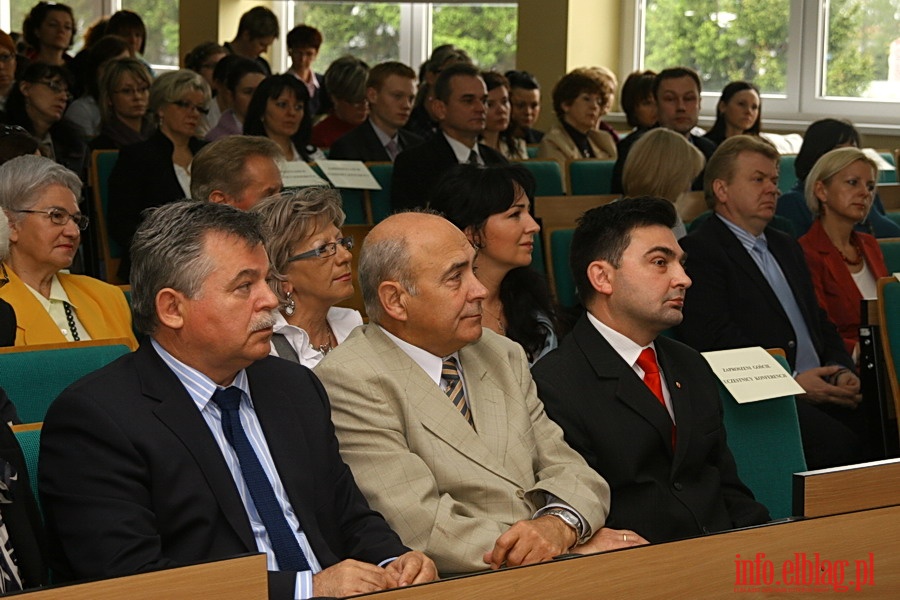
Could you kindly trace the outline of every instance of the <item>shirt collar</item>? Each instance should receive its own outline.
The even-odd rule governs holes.
[[[767,240],[764,232],[758,236],[754,236],[749,232],[717,213],[714,213],[738,239],[744,248],[750,253],[757,244],[758,240],[761,240],[767,244]]]
[[[443,362],[446,358],[453,357],[457,359],[457,363],[461,372],[461,366],[457,351],[446,357],[439,357],[430,353],[423,349],[406,342],[380,326],[378,326],[385,335],[392,341],[417,364],[436,385],[440,386]]]
[[[596,329],[628,365],[633,367],[636,363],[642,351],[648,347],[655,349],[655,343],[651,342],[648,346],[641,346],[626,336],[616,331],[600,321],[588,311],[587,318]]]
[[[452,138],[442,131],[442,134],[449,144],[460,164],[466,163],[468,162],[470,153],[474,150],[479,157],[479,163],[483,162],[482,161],[477,142],[473,147],[469,147],[456,139]]]
[[[76,311],[78,307],[71,302],[57,275],[57,274],[52,275],[49,298],[45,297],[39,292],[31,287],[26,283],[25,286],[35,297],[40,302],[44,309],[48,311],[53,303],[59,303],[66,302],[70,304]]]
[[[370,123],[374,131],[382,146],[386,146],[390,141],[394,140],[399,144],[399,132],[392,137],[380,128],[369,118],[369,123]]]

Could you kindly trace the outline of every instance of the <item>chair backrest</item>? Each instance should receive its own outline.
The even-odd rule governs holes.
[[[0,349],[0,384],[14,404],[23,423],[42,422],[50,404],[64,389],[82,377],[102,367],[130,351],[127,338],[28,346]]]
[[[795,172],[794,165],[796,159],[796,155],[781,155],[780,160],[780,164],[778,176],[778,186],[781,193],[785,193],[793,188],[797,181],[797,177]]]
[[[30,487],[40,509],[40,500],[38,492],[38,463],[41,431],[42,423],[30,423],[22,425],[13,425],[12,429],[16,437],[23,454],[28,472]]]
[[[367,223],[376,224],[383,220],[392,213],[391,194],[392,184],[393,163],[387,162],[367,162],[366,164],[375,179],[381,186],[382,190],[366,190],[366,199]]]
[[[896,158],[892,152],[879,152],[880,156],[888,163],[895,167],[892,169],[879,170],[878,184],[895,184],[900,182],[900,179],[898,179]]]
[[[886,211],[900,211],[900,184],[896,183],[890,183],[886,184],[878,184],[876,191],[882,202]]]
[[[343,189],[339,189],[342,199],[342,205],[345,215],[345,224],[352,225],[365,224],[367,219],[365,205],[365,190],[359,189]]]
[[[788,396],[739,405],[720,382],[719,387],[728,444],[734,457],[741,480],[750,488],[757,500],[767,507],[773,520],[792,515],[792,473],[806,471],[806,466],[794,397]],[[775,358],[786,370],[791,371],[784,356],[775,354]]]
[[[688,224],[708,210],[703,191],[690,191],[683,194],[678,200],[675,205],[678,213],[683,223]]]
[[[366,321],[367,315],[359,283],[358,266],[360,251],[363,241],[373,227],[373,225],[344,225],[341,232],[345,236],[353,236],[354,240],[354,246],[352,252],[352,260],[351,265],[354,288],[353,296],[343,301],[338,303],[338,306],[354,309],[359,311]]]
[[[102,258],[104,279],[111,283],[119,283],[116,275],[123,253],[121,248],[115,240],[110,239],[107,226],[109,178],[118,158],[119,150],[94,150],[91,155],[90,178],[98,238]]]
[[[552,290],[555,294],[557,302],[561,307],[568,308],[577,305],[576,288],[569,261],[574,229],[558,229],[551,232],[548,255],[548,278]]]
[[[612,160],[586,159],[577,159],[569,162],[567,167],[568,187],[570,195],[610,194],[613,169],[616,161]]]
[[[900,237],[895,238],[880,238],[877,240],[883,255],[889,273],[893,273],[900,272]]]
[[[900,281],[892,277],[879,279],[877,300],[878,306],[878,319],[881,335],[881,341],[887,374],[887,378],[890,382],[890,389],[896,414],[900,415],[900,382],[898,382],[898,368],[900,368]]]
[[[554,196],[566,194],[562,171],[559,163],[553,160],[527,160],[520,163],[530,171],[535,178],[537,184],[535,196]]]

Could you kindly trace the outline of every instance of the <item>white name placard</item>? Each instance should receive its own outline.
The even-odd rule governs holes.
[[[308,164],[302,161],[296,161],[286,162],[282,161],[279,165],[281,170],[284,188],[299,187],[306,187],[328,185],[328,182],[320,177]]]
[[[318,166],[336,188],[345,189],[359,189],[382,190],[380,185],[362,161],[338,160],[323,160],[316,162]]]
[[[804,393],[803,389],[783,367],[762,347],[752,347],[702,353],[716,375],[739,404]]]

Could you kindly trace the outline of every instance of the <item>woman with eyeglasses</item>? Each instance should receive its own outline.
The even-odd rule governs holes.
[[[194,71],[184,69],[165,73],[155,80],[149,90],[149,110],[158,128],[144,141],[122,148],[109,180],[109,197],[108,220],[110,236],[124,249],[130,248],[132,238],[141,220],[141,214],[145,209],[190,197],[190,179],[189,168],[194,156],[206,143],[196,136],[197,126],[207,111],[211,96],[209,87],[203,78]],[[130,262],[127,251],[119,267],[118,277],[122,281],[128,281]]]
[[[324,154],[317,148],[310,144],[312,128],[312,117],[306,109],[309,97],[306,86],[292,75],[278,75],[265,78],[257,87],[249,104],[243,128],[243,134],[268,137],[277,143],[286,161],[298,161],[311,162],[324,158]]]
[[[124,58],[107,62],[100,84],[98,100],[101,116],[100,134],[89,143],[91,150],[110,149],[120,149],[126,146],[140,142],[148,138],[154,130],[151,117],[148,112],[149,92],[152,82],[148,72],[141,61],[131,58]]]
[[[271,234],[266,243],[267,253],[278,274],[271,282],[272,289],[281,301],[281,310],[276,316],[271,353],[312,368],[333,348],[344,341],[353,329],[363,322],[359,311],[334,306],[353,295],[353,277],[351,266],[353,239],[342,235],[340,228],[345,220],[339,192],[331,188],[316,187],[287,192],[265,199],[250,210],[260,213]]]
[[[40,146],[41,153],[77,173],[82,174],[86,169],[86,145],[81,138],[80,130],[74,125],[62,119],[70,97],[71,75],[64,67],[35,62],[26,69],[13,89],[7,102],[7,124],[20,126],[37,139]]]
[[[71,265],[89,219],[80,212],[78,203],[81,193],[81,181],[75,173],[44,157],[22,156],[13,159],[0,166],[0,205],[10,222],[9,255],[0,268],[0,297],[14,307],[17,317],[15,346],[117,338],[127,338],[132,349],[138,347],[132,331],[130,307],[119,288],[90,277],[65,272]]]

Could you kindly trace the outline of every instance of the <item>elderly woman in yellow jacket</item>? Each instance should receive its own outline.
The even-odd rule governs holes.
[[[0,205],[9,220],[9,254],[0,268],[0,298],[12,305],[17,319],[15,346],[115,338],[127,338],[131,347],[136,349],[137,343],[132,332],[130,310],[124,295],[120,289],[90,277],[68,273],[88,220],[81,212],[78,205],[82,184],[76,174],[49,159],[36,156],[20,156],[0,166]]]

